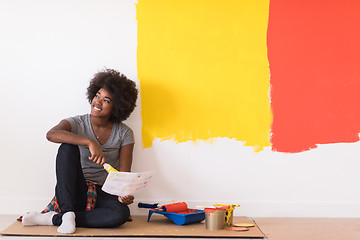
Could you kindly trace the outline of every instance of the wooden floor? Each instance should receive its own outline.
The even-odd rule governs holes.
[[[273,240],[360,240],[360,218],[353,219],[325,218],[254,218],[255,221],[268,239]]]
[[[353,219],[325,218],[254,218],[254,220],[269,240],[360,240],[360,218]],[[14,222],[17,216],[5,215],[0,215],[0,230],[4,229]],[[8,236],[0,236],[0,240],[6,240],[10,239],[15,240],[20,239],[24,239],[24,237]],[[96,238],[97,240],[104,239],[135,239],[133,238],[110,238]],[[31,237],[32,240],[45,239],[42,237]],[[172,238],[161,238],[162,240],[169,239],[174,239]],[[194,239],[192,238],[176,238],[179,239]],[[144,239],[155,239],[153,238],[141,238]],[[214,239],[212,238],[200,238],[203,239]],[[88,238],[77,238],[80,239],[90,239]],[[224,238],[215,238],[218,239],[226,239]]]

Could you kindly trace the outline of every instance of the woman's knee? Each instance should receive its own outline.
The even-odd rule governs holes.
[[[67,144],[63,143],[59,148],[56,159],[56,170],[57,178],[66,177],[67,179],[68,175],[70,175],[77,179],[77,176],[82,174],[80,159],[80,151],[78,146],[76,145]]]
[[[70,160],[70,162],[74,162],[75,158],[76,160],[80,159],[80,151],[78,146],[76,145],[68,144],[66,143],[62,143],[59,148],[58,150],[57,157],[57,161],[59,161],[63,162],[67,160]]]
[[[79,147],[76,145],[69,144],[65,143],[62,143],[59,148],[58,151],[59,152],[67,154],[72,154],[70,155],[76,154],[74,155],[79,154],[80,154]]]
[[[120,204],[113,208],[112,209],[112,223],[110,227],[118,227],[125,223],[125,222],[129,220],[130,216],[130,211],[128,207],[124,204]]]

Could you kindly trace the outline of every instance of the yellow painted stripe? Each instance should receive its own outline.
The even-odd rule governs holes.
[[[267,57],[266,38],[269,7],[269,0],[248,0],[244,1],[232,0],[217,1],[203,0],[139,0],[137,7],[138,33],[138,76],[140,80],[142,115],[142,133],[144,147],[150,147],[154,139],[171,139],[177,142],[182,142],[190,140],[207,140],[218,137],[226,137],[245,142],[245,146],[253,146],[256,152],[266,146],[270,146],[269,135],[272,118],[269,100],[269,65]]]

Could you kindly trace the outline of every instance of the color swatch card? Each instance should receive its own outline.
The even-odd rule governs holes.
[[[132,194],[141,189],[145,188],[154,174],[154,171],[149,171],[138,173],[124,172],[120,172],[110,171],[104,184],[102,190],[110,194],[120,196],[124,196]]]

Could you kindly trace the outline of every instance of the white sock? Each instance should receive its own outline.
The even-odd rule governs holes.
[[[22,220],[22,224],[25,226],[44,225],[53,225],[52,219],[56,212],[50,211],[52,212],[43,213],[43,214],[39,212],[31,212],[23,216]]]
[[[62,224],[59,226],[57,230],[59,233],[70,234],[74,233],[76,229],[75,214],[74,212],[66,212],[62,217]]]

